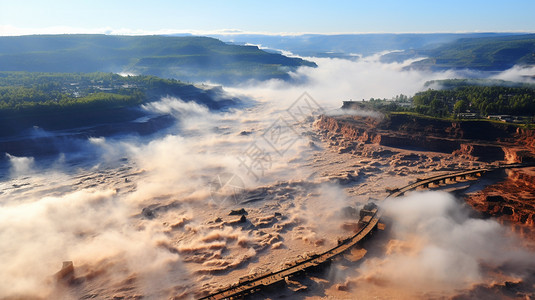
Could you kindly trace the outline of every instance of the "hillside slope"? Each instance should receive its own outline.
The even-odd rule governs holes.
[[[451,69],[472,69],[484,71],[500,71],[508,69],[516,65],[535,65],[535,34],[526,34],[524,35],[515,35],[495,37],[467,38],[463,38],[446,44],[433,49],[421,50],[414,50],[398,53],[391,53],[382,58],[386,61],[400,60],[412,57],[428,57],[414,63],[410,67],[438,70]]]
[[[123,72],[179,79],[185,81],[209,81],[223,83],[237,83],[245,80],[254,79],[262,80],[274,78],[289,79],[288,72],[302,66],[316,67],[315,63],[296,58],[291,58],[279,54],[265,52],[254,46],[243,46],[227,44],[217,39],[205,37],[134,36],[86,35],[34,35],[28,36],[0,37],[0,71],[57,72]]]
[[[152,76],[128,76],[124,77],[113,73],[39,73],[17,72],[0,72],[0,138],[15,136],[26,130],[35,126],[48,130],[65,130],[81,127],[96,126],[100,124],[117,124],[131,121],[147,115],[146,111],[139,108],[141,104],[157,101],[166,96],[179,98],[187,102],[193,101],[213,110],[225,109],[240,103],[239,99],[228,96],[220,87],[206,86],[196,86],[175,80],[163,79]]]
[[[375,34],[314,34],[292,35],[272,35],[250,34],[216,35],[211,36],[224,41],[231,41],[238,44],[257,44],[274,49],[282,49],[303,56],[330,57],[338,57],[351,58],[353,54],[358,54],[366,56],[385,51],[417,49],[428,49],[463,38],[488,37],[494,37],[506,35],[511,35],[508,33],[428,33],[424,34],[412,33],[401,33],[397,34],[387,33],[379,33]]]

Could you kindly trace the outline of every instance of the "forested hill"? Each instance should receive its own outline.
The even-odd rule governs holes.
[[[444,118],[449,120],[472,119],[498,120],[523,124],[532,124],[535,116],[535,84],[489,79],[449,79],[445,80],[435,80],[426,82],[425,86],[427,90],[416,93],[412,98],[401,94],[390,99],[376,99],[372,98],[367,101],[345,101],[342,108],[352,109],[377,110],[385,112],[391,112],[417,114],[432,117]]]
[[[415,94],[413,98],[414,111],[419,113],[437,117],[457,116],[460,114],[469,112],[484,117],[488,115],[500,115],[527,116],[531,117],[535,115],[535,85],[531,84],[519,83],[495,80],[478,80],[454,79],[452,80],[443,80],[433,81],[426,83],[426,87],[439,87],[439,89],[431,89]]]
[[[470,38],[462,38],[457,40],[432,49],[413,50],[385,55],[382,59],[386,61],[400,60],[412,57],[427,57],[426,59],[413,63],[410,67],[419,68],[427,68],[436,70],[451,69],[472,69],[486,71],[500,71],[508,69],[516,65],[535,65],[535,34],[525,34],[523,35],[517,35]]]
[[[193,101],[213,109],[220,109],[239,104],[239,99],[228,97],[220,87],[204,86],[197,86],[170,79],[163,79],[152,76],[122,76],[110,73],[47,73],[9,72],[0,72],[0,137],[11,136],[33,126],[41,127],[48,130],[69,129],[84,126],[93,126],[103,123],[114,123],[131,121],[146,114],[138,107],[144,103],[156,101],[166,96],[176,97],[186,101]]]
[[[138,36],[88,35],[32,35],[28,36],[0,37],[0,71],[57,72],[106,72],[142,74],[193,82],[207,80],[220,83],[237,83],[252,79],[264,80],[274,78],[289,79],[288,73],[300,66],[316,67],[315,63],[296,58],[291,58],[279,54],[265,52],[254,46],[243,46],[228,44],[214,38],[202,37]]]
[[[369,34],[314,34],[292,35],[272,35],[250,34],[218,35],[211,36],[226,41],[230,41],[241,44],[259,44],[274,49],[283,49],[302,56],[311,57],[342,57],[355,58],[354,54],[360,54],[364,56],[368,56],[385,51],[417,49],[429,49],[463,38],[490,37],[497,37],[507,35],[512,35],[518,33],[427,33],[423,34],[413,33],[381,33]]]

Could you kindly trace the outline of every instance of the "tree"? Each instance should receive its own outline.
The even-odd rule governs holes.
[[[463,100],[458,100],[454,105],[454,112],[457,113],[463,112],[467,110],[468,106],[468,105],[467,101]]]

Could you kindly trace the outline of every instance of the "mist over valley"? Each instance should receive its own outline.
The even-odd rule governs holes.
[[[0,299],[215,299],[247,297],[253,299],[371,299],[528,299],[535,296],[535,134],[535,51],[533,34],[528,32],[351,34],[255,34],[237,33],[200,36],[179,34],[157,35],[53,34],[0,36]]]

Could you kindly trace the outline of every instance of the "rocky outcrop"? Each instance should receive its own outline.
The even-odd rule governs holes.
[[[497,145],[485,144],[480,144],[462,143],[460,145],[460,149],[453,151],[452,154],[470,159],[474,159],[480,161],[486,162],[501,161],[507,161],[511,163],[518,161],[514,161],[515,156],[511,155],[507,160],[503,147]]]
[[[481,191],[467,197],[467,203],[485,216],[495,218],[503,223],[507,223],[512,225],[514,229],[525,237],[535,240],[535,168],[524,168],[507,170],[505,179],[499,183],[488,186]]]
[[[398,148],[424,150],[445,153],[451,153],[457,149],[458,149],[460,145],[458,141],[447,139],[434,138],[433,136],[412,135],[405,134],[401,134],[397,135],[393,133],[383,133],[376,138],[379,144],[383,146]]]
[[[365,143],[373,143],[378,141],[376,127],[380,122],[380,120],[370,117],[364,117],[356,119],[353,119],[353,123],[322,115],[315,123],[316,127],[332,134],[339,134],[348,140],[357,141]]]
[[[437,152],[451,154],[471,160],[486,162],[503,161],[508,163],[534,161],[535,155],[535,131],[518,128],[512,125],[478,121],[451,122],[437,119],[424,118],[408,115],[393,115],[387,118],[383,116],[379,118],[355,116],[338,116],[334,117],[322,116],[314,124],[325,134],[329,134],[334,146],[339,147],[339,153],[346,153],[357,147],[359,143],[369,143],[396,148]]]
[[[535,149],[535,130],[519,128],[517,128],[515,135],[516,138],[518,142],[530,149],[533,150]]]
[[[530,150],[520,147],[521,148],[511,147],[502,147],[503,152],[504,150],[505,157],[504,159],[506,163],[532,162],[534,161],[534,156],[532,150]]]
[[[315,124],[322,134],[323,140],[339,153],[347,153],[369,158],[388,158],[388,170],[382,172],[390,175],[407,176],[413,167],[425,170],[455,170],[461,167],[458,161],[467,162],[472,167],[498,161],[505,163],[530,162],[535,160],[535,131],[515,127],[511,125],[479,121],[455,122],[401,115],[395,115],[388,118],[377,118],[353,116],[320,117]],[[535,240],[535,168],[531,169],[512,169],[507,171],[505,179],[497,184],[492,184],[467,198],[467,202],[476,210],[487,217],[492,217],[504,223],[510,224],[518,233]],[[357,181],[355,174],[329,174],[331,179],[346,185]],[[375,170],[362,168],[360,173],[366,175]],[[421,152],[417,150],[436,152],[435,154]]]

